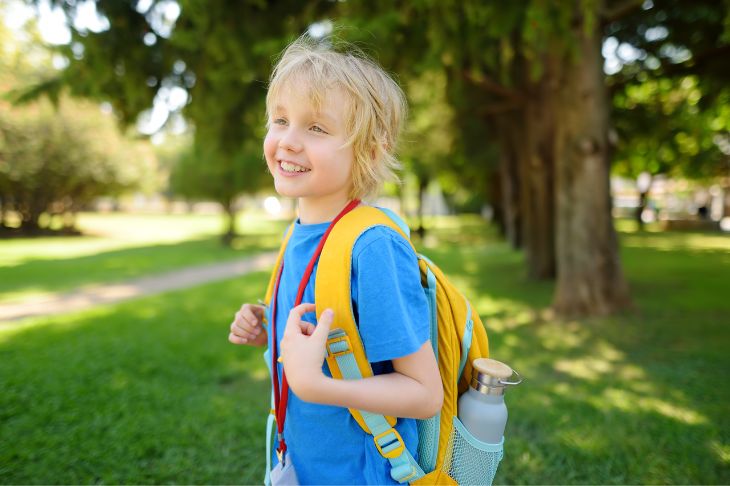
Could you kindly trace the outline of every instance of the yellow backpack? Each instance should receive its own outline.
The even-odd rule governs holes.
[[[475,358],[489,357],[487,333],[476,311],[433,262],[417,252],[422,284],[430,306],[431,322],[431,340],[443,383],[444,399],[440,413],[429,419],[417,420],[419,436],[418,462],[411,456],[394,426],[396,418],[353,409],[349,411],[365,433],[372,434],[377,451],[391,462],[391,475],[398,483],[427,484],[490,484],[502,455],[502,444],[483,444],[467,433],[457,417],[457,400],[466,390],[472,377],[472,363]],[[345,214],[334,226],[326,241],[319,259],[315,283],[316,316],[328,308],[334,309],[335,318],[327,344],[327,361],[332,377],[342,379],[357,379],[373,376],[352,312],[350,286],[352,253],[355,242],[367,229],[379,225],[392,228],[410,243],[410,233],[407,225],[389,210],[362,205]],[[267,308],[271,300],[277,272],[292,230],[293,224],[284,239],[265,299]]]

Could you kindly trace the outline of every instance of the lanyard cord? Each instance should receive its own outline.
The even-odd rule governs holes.
[[[283,435],[289,388],[284,370],[282,370],[282,384],[280,390],[278,380],[278,353],[276,323],[276,306],[279,287],[283,271],[284,264],[283,259],[278,272],[273,295],[271,315],[272,347],[272,385],[274,390],[275,410],[278,443],[277,452],[281,457],[286,450],[286,445]],[[294,306],[300,305],[308,282],[326,241],[335,224],[346,214],[359,205],[360,201],[355,199],[346,206],[329,225],[313,254],[301,280]]]

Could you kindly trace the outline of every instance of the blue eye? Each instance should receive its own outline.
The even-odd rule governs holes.
[[[274,124],[285,125],[287,123],[285,119],[282,118],[278,118],[273,121]]]
[[[316,125],[311,126],[311,130],[316,132],[318,133],[322,133],[327,134],[327,132],[323,129],[320,127]]]

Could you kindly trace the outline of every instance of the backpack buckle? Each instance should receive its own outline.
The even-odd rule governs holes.
[[[391,428],[380,434],[374,437],[374,441],[377,448],[382,457],[389,459],[393,459],[398,457],[405,451],[405,445],[401,436],[397,430],[391,427]]]
[[[345,332],[338,328],[337,330],[331,331],[327,341],[326,346],[328,357],[335,358],[352,352],[352,347],[349,338]]]

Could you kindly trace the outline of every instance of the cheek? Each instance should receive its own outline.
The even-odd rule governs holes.
[[[344,163],[342,170],[343,177],[351,179],[354,170],[355,158],[351,148],[350,150],[345,151],[340,158]]]
[[[271,135],[267,135],[264,138],[264,158],[266,159],[266,163],[271,169],[275,164],[275,158],[276,154],[277,142]]]
[[[274,160],[277,148],[277,142],[273,136],[268,133],[264,139],[263,146],[264,155],[268,164],[270,165],[274,163]]]

